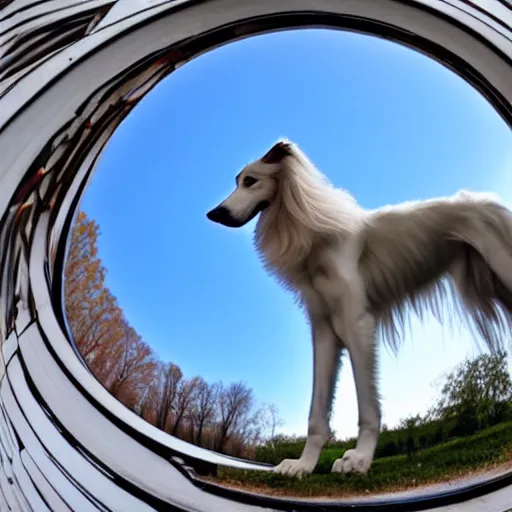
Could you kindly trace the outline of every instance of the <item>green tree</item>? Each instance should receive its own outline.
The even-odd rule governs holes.
[[[496,354],[483,354],[472,360],[468,359],[461,363],[450,373],[446,377],[441,393],[441,398],[438,404],[438,413],[440,418],[444,420],[455,420],[455,435],[467,435],[480,429],[495,425],[504,420],[512,399],[512,380],[507,366],[506,353],[500,352]]]
[[[409,460],[416,451],[418,447],[418,442],[416,438],[417,433],[417,429],[422,423],[422,419],[420,415],[410,416],[401,420],[400,423],[399,428],[406,432],[406,453]]]

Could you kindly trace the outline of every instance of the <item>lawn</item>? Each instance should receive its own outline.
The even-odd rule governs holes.
[[[316,472],[300,480],[268,472],[237,470],[230,468],[219,468],[218,477],[210,480],[222,485],[250,491],[278,496],[317,497],[345,497],[360,494],[371,494],[403,490],[427,484],[446,481],[481,470],[503,465],[509,462],[512,470],[512,422],[508,422],[496,426],[471,436],[456,439],[415,453],[410,460],[404,455],[376,459],[367,475],[346,475],[329,473],[335,459],[341,456],[343,452],[335,448],[328,448],[323,451]]]

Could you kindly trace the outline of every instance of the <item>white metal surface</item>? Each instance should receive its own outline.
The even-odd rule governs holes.
[[[216,496],[196,485],[184,470],[169,460],[174,453],[193,465],[194,460],[264,471],[269,468],[228,457],[187,444],[156,429],[119,403],[97,382],[78,357],[69,334],[56,315],[62,256],[67,234],[64,230],[73,214],[74,199],[91,175],[99,154],[118,124],[145,93],[177,66],[220,42],[204,39],[206,34],[230,23],[238,27],[223,37],[223,41],[234,40],[265,29],[265,23],[278,13],[309,13],[301,24],[344,26],[343,15],[379,23],[358,29],[402,41],[446,63],[470,80],[482,82],[481,87],[511,125],[512,121],[512,12],[505,1],[419,0],[207,0],[95,0],[49,1],[13,0],[0,11],[0,291],[0,511],[191,510],[199,512],[254,512],[265,509],[302,510],[298,504],[247,499],[247,504]],[[512,502],[510,486],[465,502],[429,509],[503,512]],[[412,503],[402,505],[401,510],[427,510]],[[189,52],[187,43],[194,38],[203,42]],[[66,163],[61,159],[67,149],[74,149]],[[42,46],[41,29],[51,36]],[[252,28],[240,21],[251,17]],[[439,48],[451,55],[450,60],[439,53]],[[137,74],[124,77],[137,66]],[[33,243],[26,247],[27,234]],[[107,121],[109,108],[115,112]]]

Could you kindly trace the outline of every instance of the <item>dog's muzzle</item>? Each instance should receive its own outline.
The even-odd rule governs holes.
[[[240,227],[246,224],[251,220],[259,213],[268,207],[270,203],[267,201],[261,201],[245,219],[242,220],[234,218],[229,210],[229,209],[221,205],[218,206],[207,213],[207,218],[212,221],[223,225],[229,227]]]
[[[230,212],[226,207],[222,206],[218,206],[207,213],[207,218],[212,221],[229,227],[241,227],[246,222],[240,221],[233,217]]]

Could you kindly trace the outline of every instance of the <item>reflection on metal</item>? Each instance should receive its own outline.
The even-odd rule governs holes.
[[[429,510],[451,504],[450,510],[503,512],[512,501],[512,474],[468,489],[414,499],[329,503],[280,500],[231,491],[198,482],[191,469],[205,464],[264,470],[270,469],[191,446],[152,427],[113,399],[85,368],[70,339],[61,303],[62,272],[68,233],[77,204],[105,144],[120,122],[152,87],[182,63],[214,47],[250,35],[286,27],[323,26],[375,34],[414,47],[445,64],[478,88],[512,127],[512,10],[508,0],[259,0],[254,2],[235,0],[4,0],[0,12],[0,391],[0,511],[120,511],[187,510],[210,512],[273,510]]]

